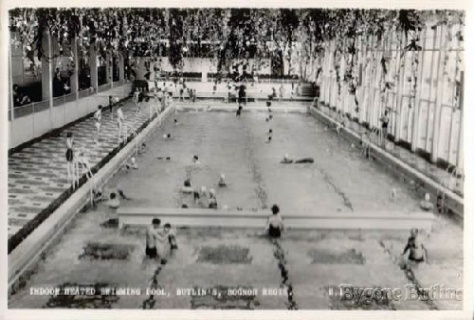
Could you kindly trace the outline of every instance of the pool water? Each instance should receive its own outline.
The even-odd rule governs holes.
[[[409,190],[395,178],[387,175],[380,167],[362,157],[358,147],[354,148],[320,123],[310,116],[301,112],[273,113],[273,120],[266,122],[267,112],[245,112],[238,118],[232,112],[179,112],[156,131],[152,139],[147,142],[148,152],[137,160],[141,169],[117,176],[114,181],[134,199],[125,205],[136,206],[179,207],[183,204],[194,207],[192,195],[186,196],[179,192],[186,178],[190,178],[193,188],[216,188],[219,207],[254,209],[263,209],[277,203],[284,214],[320,212],[330,213],[358,211],[391,210],[408,212],[416,210],[419,200],[411,196]],[[314,158],[314,164],[280,164],[285,152],[295,159],[309,157]],[[216,187],[221,173],[225,174],[228,185],[225,189]],[[394,187],[399,190],[397,199],[392,202],[391,191]],[[197,154],[201,165],[193,165],[192,156]],[[273,131],[272,140],[268,143],[269,129]],[[170,133],[172,139],[164,139],[163,135]],[[174,119],[178,121],[175,126]]]

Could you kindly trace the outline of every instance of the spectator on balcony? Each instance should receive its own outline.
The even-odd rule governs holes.
[[[18,85],[14,84],[13,87],[13,98],[14,106],[20,106],[31,103],[31,100],[28,95],[23,94]]]
[[[61,74],[59,68],[56,68],[56,70],[54,74],[53,83],[53,96],[56,97],[63,95],[64,84],[62,80]]]

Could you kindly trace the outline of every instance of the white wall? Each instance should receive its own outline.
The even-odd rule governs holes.
[[[183,72],[202,72],[217,73],[217,66],[214,59],[209,58],[185,58],[184,63]],[[145,80],[144,76],[146,72],[144,65],[146,58],[141,58],[139,59],[135,59],[135,64],[139,67],[134,69],[137,75],[137,80]],[[170,72],[174,71],[167,57],[161,57],[161,64],[158,62],[155,63],[156,66],[164,71]],[[264,59],[265,63],[265,67],[262,67],[260,71],[257,72],[260,74],[271,74],[271,67],[268,59]],[[254,60],[250,59],[248,60],[250,69],[253,66]],[[150,79],[154,79],[154,73],[153,71]],[[154,66],[152,63],[151,67],[152,71]]]
[[[71,102],[46,110],[15,119],[9,122],[9,148],[13,148],[21,144],[41,136],[54,129],[60,128],[67,124],[95,111],[100,104],[104,105],[108,105],[108,96],[111,95],[115,97],[124,98],[130,93],[131,88],[131,84],[127,83],[122,86]]]

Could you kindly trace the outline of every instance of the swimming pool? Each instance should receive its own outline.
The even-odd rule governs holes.
[[[408,236],[405,232],[371,231],[288,231],[278,248],[261,235],[261,230],[202,228],[177,230],[180,248],[163,268],[144,260],[144,230],[119,231],[101,224],[111,216],[105,205],[101,203],[98,208],[80,214],[57,244],[49,250],[24,289],[15,294],[9,302],[9,308],[71,307],[71,301],[56,302],[51,296],[31,295],[28,288],[69,284],[93,285],[99,283],[122,288],[142,288],[141,294],[122,296],[108,304],[100,298],[91,298],[84,307],[141,308],[211,308],[288,309],[289,293],[277,291],[275,295],[264,295],[263,290],[292,286],[297,307],[303,309],[347,309],[351,307],[330,296],[328,288],[345,283],[362,286],[402,287],[409,281],[394,260],[400,253]],[[232,112],[212,112],[223,104],[201,102],[196,105],[209,112],[184,108],[162,124],[148,140],[146,153],[137,157],[139,169],[120,172],[110,180],[109,185],[118,185],[132,200],[122,202],[122,206],[165,207],[195,206],[192,198],[179,192],[184,180],[189,177],[194,187],[216,188],[219,207],[262,210],[277,202],[283,215],[317,212],[333,213],[384,210],[417,211],[419,199],[406,186],[375,163],[362,157],[358,146],[353,146],[305,112],[305,106],[294,103],[282,103],[272,109],[273,119],[267,122],[268,111],[248,106],[239,118]],[[417,275],[425,285],[444,281],[454,285],[462,284],[462,228],[440,218],[433,233],[427,240],[434,262]],[[236,289],[247,286],[258,290],[258,297],[236,298],[225,303],[213,297],[178,295],[177,289],[204,288],[223,288]],[[393,301],[387,304],[373,305],[367,308],[398,309],[428,309],[433,306],[420,301]],[[110,252],[126,252],[123,258],[99,259],[86,253],[99,244],[108,244]],[[153,278],[171,294],[167,297],[154,296],[152,301],[144,292]],[[295,158],[314,157],[314,164],[280,164],[285,152]],[[436,305],[442,309],[459,309],[463,303],[450,301]],[[228,186],[222,189],[215,187],[221,173],[225,174]],[[289,281],[282,283],[283,267],[289,275]],[[391,199],[392,188],[398,189],[398,199]],[[193,155],[199,155],[200,166],[192,163]],[[268,142],[269,128],[273,130],[272,141]],[[283,251],[285,264],[276,252]],[[169,132],[171,139],[163,138]]]

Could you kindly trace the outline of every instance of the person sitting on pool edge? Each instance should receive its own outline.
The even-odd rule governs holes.
[[[110,197],[106,204],[107,204],[108,207],[110,211],[109,212],[112,216],[112,218],[117,218],[116,216],[116,212],[117,210],[120,206],[120,202],[115,192],[111,192],[113,193],[110,193]]]
[[[217,209],[217,202],[216,193],[215,189],[211,188],[209,190],[209,201],[208,208],[211,209]]]
[[[217,209],[217,200],[215,198],[211,198],[210,197],[209,202],[208,208],[211,209]]]
[[[265,231],[271,238],[280,238],[284,228],[283,220],[280,214],[279,215],[280,210],[278,206],[279,205],[274,204],[271,208],[272,214],[268,219]]]
[[[431,201],[430,194],[426,192],[424,200],[423,199],[420,203],[420,208],[425,211],[432,211],[434,207],[433,203]]]

